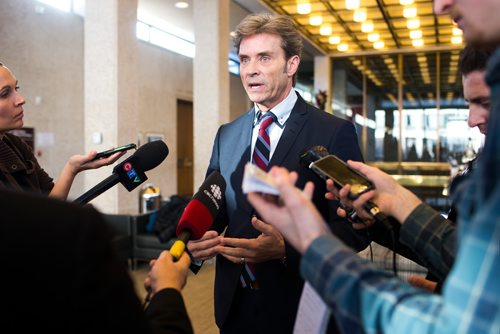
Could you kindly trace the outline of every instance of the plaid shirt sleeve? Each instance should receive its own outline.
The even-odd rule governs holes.
[[[376,268],[370,263],[360,258],[333,235],[322,236],[313,241],[301,260],[301,274],[310,283],[329,306],[343,332],[352,333],[497,333],[500,326],[500,285],[498,281],[500,274],[499,252],[500,226],[493,217],[498,217],[500,198],[500,191],[495,202],[483,208],[480,217],[471,225],[462,222],[461,245],[454,267],[445,284],[443,295],[431,294],[412,287],[382,270]]]
[[[400,242],[414,250],[421,260],[440,280],[444,280],[448,274],[456,257],[457,239],[456,227],[442,216],[436,211],[426,204],[422,203],[412,212],[402,225],[400,232]]]

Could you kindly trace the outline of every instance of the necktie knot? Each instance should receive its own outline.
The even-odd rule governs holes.
[[[260,129],[263,130],[267,130],[268,127],[274,122],[274,118],[272,113],[271,113],[264,115],[261,122]]]

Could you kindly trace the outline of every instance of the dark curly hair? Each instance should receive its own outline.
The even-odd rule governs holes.
[[[461,52],[458,66],[459,70],[462,75],[466,75],[474,71],[478,71],[485,70],[489,58],[492,54],[494,50],[477,48],[472,46],[466,46]]]

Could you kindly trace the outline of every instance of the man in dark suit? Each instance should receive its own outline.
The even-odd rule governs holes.
[[[266,170],[275,165],[284,166],[299,173],[298,185],[303,186],[307,180],[314,180],[316,187],[314,202],[336,235],[357,251],[365,248],[369,242],[363,233],[359,234],[353,230],[348,223],[336,216],[337,202],[329,202],[324,198],[325,182],[299,163],[300,155],[314,146],[321,145],[342,159],[362,160],[355,129],[352,123],[333,116],[306,103],[293,88],[295,82],[303,46],[301,37],[292,21],[287,17],[259,14],[247,16],[236,29],[235,44],[239,53],[241,79],[254,108],[232,122],[221,127],[216,136],[207,175],[217,169],[227,181],[225,210],[221,211],[212,231],[207,232],[201,240],[189,243],[188,247],[194,259],[205,260],[217,254],[215,286],[215,310],[216,322],[222,333],[292,333],[303,284],[298,271],[299,254],[290,247],[276,229],[255,217],[256,212],[247,201],[241,187],[245,164],[253,159],[256,143],[261,136],[260,125],[269,114],[274,120],[266,132],[269,137],[267,144],[270,159],[262,158]],[[219,235],[225,230],[224,236]]]
[[[193,333],[180,291],[184,285],[190,261],[188,255],[174,264],[169,253],[163,254],[154,262],[146,283],[152,290],[153,296],[145,312],[135,292],[133,283],[121,261],[117,257],[111,243],[111,233],[102,216],[90,206],[84,207],[38,195],[8,191],[0,189],[0,211],[2,215],[0,226],[0,261],[3,270],[0,279],[2,312],[1,331],[7,333],[41,332],[60,333]]]

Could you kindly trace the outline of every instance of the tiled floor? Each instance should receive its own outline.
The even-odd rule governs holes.
[[[215,323],[213,307],[213,288],[215,268],[215,264],[206,262],[196,276],[190,272],[187,283],[182,292],[193,327],[196,334],[215,334],[219,333],[218,329]],[[142,301],[146,294],[143,286],[143,282],[148,272],[148,266],[142,263],[137,269],[131,272],[133,278],[136,285],[136,290]]]

